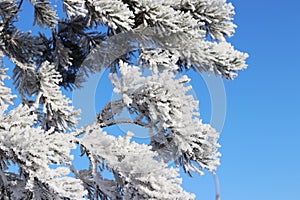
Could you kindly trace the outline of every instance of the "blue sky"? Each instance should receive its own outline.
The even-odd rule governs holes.
[[[231,0],[236,9],[235,22],[238,26],[234,37],[229,40],[237,49],[247,52],[250,56],[247,61],[248,69],[240,73],[234,81],[224,81],[226,100],[222,99],[222,103],[226,102],[226,119],[220,138],[222,156],[221,165],[217,172],[219,176],[222,200],[278,200],[299,199],[300,179],[300,132],[299,128],[300,120],[300,66],[299,62],[300,54],[300,2],[295,0],[287,0],[283,1],[275,0],[258,1],[258,0],[245,1]],[[208,174],[202,177],[196,176],[192,179],[184,175],[183,185],[185,189],[196,194],[198,200],[213,200],[215,194],[213,177]],[[212,101],[209,90],[205,85],[205,81],[198,74],[188,73],[196,79],[192,81],[195,93],[200,100],[201,115],[205,122],[210,122]],[[90,109],[99,110],[110,97],[105,95],[109,94],[110,86],[102,86],[109,83],[104,77],[94,92],[86,91],[88,96],[97,93],[96,97],[104,99],[96,102]],[[88,110],[89,114],[83,119],[82,124],[94,118],[94,111]],[[31,15],[28,24],[24,23],[24,29],[31,26]],[[96,83],[100,78],[96,76],[90,83]],[[105,89],[105,94],[101,93]],[[81,104],[77,101],[77,105]]]
[[[280,1],[276,0],[257,1],[259,0],[243,1],[232,0],[236,10],[235,22],[239,25],[235,35],[230,41],[239,49],[248,52],[250,56],[248,60],[248,69],[240,73],[239,77],[231,82],[225,81],[227,100],[227,113],[225,125],[221,135],[222,153],[222,164],[218,171],[221,187],[222,200],[270,200],[299,199],[300,179],[300,132],[299,128],[300,120],[300,81],[299,77],[300,69],[299,59],[300,55],[300,11],[300,2],[293,0]],[[201,199],[212,199],[205,195]]]

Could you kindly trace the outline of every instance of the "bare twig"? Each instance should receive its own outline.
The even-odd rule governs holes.
[[[17,10],[17,13],[19,11],[23,3],[23,0],[21,0],[19,3]]]
[[[216,200],[220,200],[221,199],[220,196],[220,186],[218,177],[216,173],[215,172],[213,173],[214,179],[216,190]]]

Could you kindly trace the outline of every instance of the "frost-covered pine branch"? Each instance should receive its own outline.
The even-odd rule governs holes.
[[[0,149],[1,159],[0,163],[1,171],[1,178],[0,182],[2,193],[0,194],[2,198],[22,199],[30,197],[34,199],[49,199],[64,198],[79,199],[83,197],[85,193],[81,181],[68,176],[70,172],[68,168],[61,165],[67,164],[73,159],[69,152],[76,147],[72,140],[71,135],[54,132],[54,127],[45,132],[41,127],[34,127],[38,117],[34,114],[34,109],[21,105],[13,109],[8,113],[2,113],[7,109],[7,105],[12,97],[8,89],[4,87],[0,78],[0,91],[5,91],[3,99],[1,95],[0,109],[1,107],[0,126]],[[12,173],[7,171],[11,163],[17,164],[19,168],[19,173],[16,172]],[[54,168],[55,164],[58,166]]]
[[[48,128],[54,127],[61,131],[65,131],[72,128],[77,125],[77,118],[80,112],[74,110],[72,106],[69,105],[71,102],[67,97],[63,95],[59,87],[59,84],[62,80],[61,75],[55,70],[55,66],[51,65],[50,63],[46,61],[41,66],[38,71],[39,83],[40,87],[37,96],[36,103],[39,103],[41,100],[43,105],[42,110],[43,116],[40,116],[42,125],[46,129],[50,129]]]
[[[0,75],[0,199],[170,199],[194,199],[195,195],[182,189],[179,171],[181,166],[186,173],[198,172],[201,176],[206,170],[214,174],[220,164],[219,139],[220,134],[211,126],[202,122],[199,109],[198,101],[191,93],[190,79],[180,72],[195,68],[197,73],[208,72],[230,80],[236,78],[239,72],[247,67],[245,60],[248,55],[237,50],[226,40],[234,34],[237,26],[233,23],[234,7],[225,0],[112,0],[61,0],[62,9],[56,6],[57,1],[37,0],[0,0],[0,56],[1,60]],[[97,73],[104,68],[110,70],[109,78],[119,98],[106,103],[93,123],[80,128],[76,124],[81,113],[72,106],[72,101],[62,93],[62,89],[73,90],[79,88],[91,73]],[[139,144],[134,141],[134,129],[128,131],[126,136],[113,137],[119,133],[104,130],[123,123],[141,126],[149,134],[150,143]],[[33,25],[41,28],[39,33],[21,30],[17,22],[22,23],[19,13],[28,11],[23,9],[25,3],[33,7]],[[81,155],[86,157],[88,167],[78,169],[73,159],[79,159]],[[9,76],[12,76],[14,91],[9,85]],[[73,150],[79,148],[82,154],[76,156]],[[127,118],[119,116],[124,112],[128,112]],[[64,17],[57,17],[59,12],[64,12]],[[169,161],[175,163],[172,168],[168,166]],[[50,29],[48,33],[43,29]]]
[[[7,109],[10,103],[12,105],[14,104],[13,101],[14,100],[16,96],[13,96],[11,93],[11,89],[6,87],[5,86],[3,80],[10,77],[6,75],[6,70],[8,69],[4,69],[0,68],[0,114],[3,114]]]
[[[179,177],[178,170],[173,168],[167,168],[166,164],[155,159],[157,155],[154,151],[151,150],[151,146],[138,144],[129,140],[134,135],[128,131],[127,136],[116,138],[102,131],[100,127],[95,124],[91,126],[85,127],[83,137],[77,140],[92,162],[90,166],[93,183],[98,186],[99,190],[106,194],[110,198],[114,199],[116,196],[116,191],[125,199],[193,199],[194,195],[187,193],[180,187],[181,181]],[[101,170],[97,169],[98,165],[104,165],[105,168],[112,172],[115,177],[115,184],[116,190],[113,194],[111,191],[105,191],[106,186],[104,181],[101,178]],[[93,197],[97,198],[94,192]]]
[[[190,93],[191,86],[187,85],[189,81],[188,77],[184,76],[176,79],[174,72],[167,70],[160,72],[154,69],[151,75],[144,77],[138,66],[129,66],[125,63],[120,62],[120,80],[116,74],[111,75],[111,80],[114,87],[114,91],[122,95],[123,102],[129,109],[134,111],[143,116],[144,120],[149,124],[152,134],[155,134],[151,138],[151,144],[155,150],[159,152],[162,158],[170,159],[170,157],[181,164],[186,171],[192,170],[197,171],[201,174],[203,173],[192,164],[193,160],[202,168],[214,171],[219,164],[219,153],[216,151],[219,146],[217,140],[219,136],[217,132],[207,124],[202,124],[201,120],[199,120],[198,103]]]

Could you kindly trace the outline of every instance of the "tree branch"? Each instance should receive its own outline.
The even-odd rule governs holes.
[[[21,0],[19,3],[17,10],[17,13],[19,11],[23,3],[23,0]]]
[[[107,122],[100,122],[100,126],[101,128],[110,126],[114,125],[127,123],[139,125],[143,127],[148,127],[149,129],[149,124],[146,123],[138,120],[129,119],[125,118],[120,118],[118,119],[112,119],[111,121]]]
[[[136,119],[122,118],[115,119],[114,117],[122,111],[126,106],[127,105],[124,105],[124,104],[122,99],[117,100],[113,101],[107,103],[100,113],[97,116],[97,123],[99,124],[100,128],[111,126],[113,125],[126,123],[135,124],[144,127],[149,127],[151,126],[147,123],[141,121],[143,117],[144,116],[138,116]]]

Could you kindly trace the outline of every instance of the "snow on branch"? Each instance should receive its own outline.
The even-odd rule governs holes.
[[[180,55],[180,59],[188,66],[193,66],[201,72],[208,72],[213,73],[218,76],[221,76],[227,79],[231,80],[238,76],[238,72],[247,68],[247,65],[245,61],[248,56],[248,54],[239,51],[234,49],[232,45],[226,42],[216,43],[201,41],[193,40],[191,39],[182,44],[182,49],[178,52]],[[190,45],[193,45],[191,44],[195,44],[191,47]]]
[[[123,102],[130,108],[143,115],[145,119],[154,129],[157,134],[152,137],[152,145],[154,150],[159,152],[162,158],[172,158],[184,167],[187,172],[190,170],[196,171],[202,174],[202,172],[195,167],[192,162],[194,161],[199,164],[200,168],[214,171],[219,164],[219,156],[218,149],[219,145],[217,142],[219,135],[215,130],[208,125],[202,123],[197,117],[200,115],[198,109],[198,103],[190,93],[191,87],[188,83],[189,79],[186,75],[176,79],[175,74],[169,70],[165,70],[161,72],[153,71],[151,75],[144,77],[138,66],[130,66],[126,63],[120,62],[120,77],[115,74],[111,74],[110,77],[115,92],[122,95]]]
[[[123,3],[121,0],[113,0],[109,1],[105,0],[87,0],[86,3],[90,19],[92,23],[99,22],[104,25],[107,25],[114,30],[120,28],[124,30],[130,30],[134,23],[133,17],[134,17],[133,13],[129,10],[128,5]]]
[[[158,28],[158,33],[162,32],[169,33],[179,32],[190,31],[194,30],[198,25],[196,20],[191,17],[190,13],[186,13],[179,11],[175,10],[170,6],[174,3],[171,1],[149,0],[141,1],[135,0],[131,0],[127,2],[132,10],[133,9],[136,16],[136,22],[135,27],[143,26],[145,27],[149,26]]]
[[[17,12],[17,7],[16,3],[12,0],[2,0],[0,3],[0,15],[3,21],[6,23],[12,20]]]
[[[211,125],[201,122],[198,103],[192,94],[192,87],[187,76],[181,74],[183,68],[187,69],[192,68],[200,72],[210,72],[228,79],[234,79],[247,65],[245,61],[248,55],[235,49],[226,39],[234,34],[236,25],[232,22],[234,13],[233,5],[224,0],[61,0],[67,19],[58,19],[56,10],[51,1],[45,0],[29,0],[34,8],[34,22],[41,28],[49,28],[52,34],[42,34],[34,35],[29,31],[24,32],[18,29],[19,12],[22,8],[23,1],[0,0],[0,54],[1,62],[4,55],[13,62],[13,83],[20,96],[21,104],[8,110],[15,97],[6,84],[6,69],[0,67],[0,199],[175,199],[195,199],[194,195],[183,190],[177,168],[168,167],[166,163],[173,161],[191,175],[192,170],[202,175],[204,170],[214,173],[219,165],[219,134]],[[72,89],[78,87],[93,73],[99,72],[103,68],[111,69],[109,77],[115,91],[121,98],[107,103],[99,114],[93,124],[80,129],[76,127],[79,113],[70,105],[72,101],[62,94],[61,87]],[[149,144],[139,144],[131,141],[133,133],[128,132],[126,136],[117,137],[107,134],[101,129],[123,123],[143,126],[145,131],[149,131],[150,140]],[[76,169],[71,151],[79,147],[88,160],[88,168]],[[120,116],[127,109],[130,118]],[[10,169],[11,164],[15,164],[20,171]],[[106,178],[107,171],[114,177]],[[135,62],[137,66],[128,63]]]
[[[41,27],[45,27],[47,26],[51,28],[54,28],[55,24],[57,24],[57,16],[56,12],[52,6],[51,6],[49,1],[43,0],[30,0],[30,1],[34,8],[34,24],[36,24],[36,23]]]
[[[69,18],[79,16],[86,16],[87,12],[85,8],[84,9],[85,0],[63,0],[64,10]]]
[[[122,56],[126,51],[129,52],[139,49],[139,61],[145,67],[151,67],[154,63],[158,64],[158,68],[163,68],[167,67],[174,71],[181,67],[191,68],[192,67],[197,69],[201,72],[209,72],[227,79],[231,80],[238,76],[238,72],[239,72],[247,68],[246,60],[249,54],[238,51],[229,42],[217,42],[207,41],[202,38],[181,32],[164,35],[166,34],[159,35],[156,31],[149,27],[147,28],[143,28],[128,32],[125,34],[119,34],[108,39],[108,43],[103,46],[99,46],[96,54],[91,56],[94,60],[95,64],[99,63],[103,66],[109,67],[109,63],[118,59],[113,56],[117,53],[122,52]],[[133,44],[138,43],[135,45],[123,45],[126,44]],[[88,62],[91,66],[94,63]]]
[[[200,25],[200,29],[205,30],[206,33],[211,36],[211,38],[221,41],[225,41],[225,36],[231,37],[234,34],[236,26],[232,21],[235,13],[234,8],[231,3],[227,3],[226,0],[184,0],[182,1],[177,1],[181,3],[175,4],[174,9],[183,11],[184,12],[188,12],[192,15],[195,20],[197,20]]]
[[[42,122],[42,125],[48,127],[56,127],[60,130],[65,131],[74,127],[77,123],[78,118],[79,114],[79,111],[74,110],[73,106],[70,106],[71,101],[67,97],[63,95],[58,84],[60,83],[62,79],[60,74],[55,70],[55,66],[46,61],[41,66],[38,71],[38,75],[40,80],[40,92],[37,96],[37,103],[40,101],[43,106],[43,110],[42,111],[45,115]]]
[[[247,68],[246,59],[249,55],[247,53],[243,53],[235,49],[230,43],[226,42],[212,42],[189,36],[191,35],[177,33],[168,36],[158,37],[150,31],[148,34],[150,35],[160,48],[165,49],[169,51],[173,54],[178,56],[178,61],[186,67],[188,68],[192,66],[197,69],[201,72],[211,72],[218,76],[221,76],[227,79],[231,80],[237,77],[239,71],[243,70]]]
[[[86,192],[85,191],[80,180],[68,176],[70,172],[68,168],[63,166],[72,160],[72,156],[70,156],[70,151],[76,147],[74,143],[72,143],[72,136],[66,134],[53,132],[54,128],[46,132],[39,127],[35,128],[32,126],[36,120],[36,116],[32,114],[32,110],[25,106],[20,106],[7,114],[0,116],[0,138],[0,145],[1,163],[6,160],[6,164],[9,164],[9,160],[18,164],[21,173],[20,179],[26,181],[26,193],[19,196],[17,196],[22,194],[10,194],[13,196],[18,195],[14,198],[18,199],[22,197],[25,197],[27,192],[32,193],[32,199],[54,199],[58,197],[74,199],[82,199]],[[4,169],[2,165],[0,169]]]
[[[11,89],[5,86],[3,81],[5,80],[3,79],[9,79],[9,75],[8,77],[6,74],[7,69],[4,69],[0,67],[0,115],[2,115],[4,111],[8,108],[9,104],[13,105],[14,104],[13,100],[17,97],[16,96],[11,94]]]
[[[151,150],[151,146],[143,144],[138,144],[134,142],[130,142],[133,133],[128,132],[126,137],[120,137],[116,138],[103,132],[100,127],[95,124],[91,126],[85,127],[83,137],[78,139],[78,141],[85,151],[90,159],[95,160],[96,165],[91,168],[96,168],[104,162],[108,170],[113,173],[118,184],[122,191],[123,197],[125,199],[187,199],[194,199],[194,195],[186,192],[180,187],[181,182],[177,169],[167,167],[165,163],[157,161],[155,152]],[[93,179],[96,181],[99,177],[94,173]],[[101,188],[104,187],[100,185],[97,187]]]

